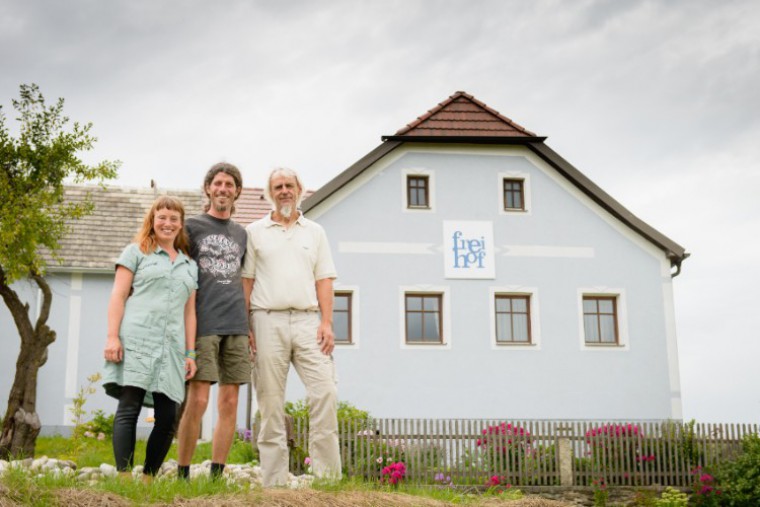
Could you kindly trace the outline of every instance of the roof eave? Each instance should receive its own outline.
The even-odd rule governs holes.
[[[608,194],[572,165],[543,142],[528,143],[529,148],[542,159],[551,165],[591,199],[629,227],[662,250],[670,261],[672,266],[680,267],[681,262],[691,255],[683,247],[649,225],[637,217],[620,203]]]
[[[532,143],[541,143],[545,141],[547,137],[535,136],[418,136],[392,135],[380,137],[384,141],[392,141],[414,143],[431,143],[454,144],[478,144],[501,145],[524,145]]]

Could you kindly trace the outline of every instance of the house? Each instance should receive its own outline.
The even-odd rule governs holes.
[[[653,419],[682,418],[672,280],[688,255],[684,248],[640,220],[545,144],[545,140],[462,91],[456,93],[393,135],[383,137],[380,145],[318,190],[303,204],[303,212],[326,228],[337,266],[335,326],[342,342],[336,353],[340,396],[381,417]]]
[[[143,217],[159,193],[178,197],[184,204],[187,217],[202,213],[204,197],[200,187],[196,190],[159,190],[155,188],[138,189],[92,186],[68,186],[64,197],[71,201],[81,201],[89,193],[95,207],[92,214],[72,223],[72,232],[61,241],[60,256],[64,262],[60,265],[50,260],[46,278],[54,295],[48,324],[57,332],[57,339],[49,348],[48,361],[39,371],[37,409],[43,425],[43,434],[67,434],[72,426],[72,403],[89,376],[103,371],[103,351],[107,319],[107,308],[113,283],[115,261],[142,224]],[[0,305],[0,331],[4,338],[4,351],[0,358],[0,403],[4,409],[13,379],[19,347],[18,332],[5,305]],[[244,225],[263,216],[270,207],[259,188],[245,188],[236,205],[235,220]],[[98,382],[95,394],[89,396],[84,407],[87,411],[102,410],[106,413],[114,413],[117,402],[106,395]],[[30,306],[30,314],[35,317],[39,304],[36,284],[23,280],[14,284],[14,288]],[[204,436],[210,438],[214,414],[210,409],[204,422]],[[149,414],[145,408],[137,427],[144,432],[149,425],[146,419]],[[246,403],[241,401],[241,425],[245,420]]]
[[[303,212],[326,228],[337,268],[334,323],[338,344],[335,353],[340,397],[378,417],[609,419],[681,419],[681,402],[672,282],[687,255],[684,248],[640,220],[545,144],[545,140],[462,91],[456,93],[393,135],[383,137],[380,145],[312,194],[302,205]],[[49,324],[59,332],[38,381],[38,409],[46,433],[65,432],[71,424],[70,404],[89,375],[101,371],[107,305],[113,280],[113,262],[137,230],[157,190],[89,187],[69,187],[66,198],[77,199],[91,191],[96,213],[76,224],[61,253],[65,264],[50,269],[47,278],[55,294]],[[6,354],[0,355],[0,372],[14,372],[19,340],[6,308],[0,306],[0,329],[7,338]],[[245,189],[233,218],[244,225],[267,212],[261,189]],[[202,191],[167,191],[183,200],[189,216],[202,211]],[[84,407],[113,412],[116,404],[98,389]],[[20,281],[16,286],[36,310],[36,288]],[[294,374],[288,385],[288,399],[302,399],[304,391]],[[5,401],[13,375],[0,375],[0,403]],[[239,419],[241,427],[256,402],[241,399]],[[203,433],[209,438],[215,410],[207,410]]]

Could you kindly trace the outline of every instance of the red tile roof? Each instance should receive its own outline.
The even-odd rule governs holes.
[[[446,137],[535,137],[536,135],[463,91],[458,91],[447,99],[410,124],[396,132],[395,136]]]

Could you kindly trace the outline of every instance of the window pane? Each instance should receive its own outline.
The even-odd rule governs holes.
[[[584,298],[583,303],[583,307],[584,313],[597,313],[597,300],[593,299],[588,299]]]
[[[514,312],[527,313],[527,298],[520,297],[512,299],[512,311]]]
[[[497,337],[497,341],[501,341],[504,342],[508,341],[512,341],[511,320],[510,314],[499,314],[496,318]]]
[[[424,313],[424,341],[435,342],[440,342],[440,331],[438,328],[438,313]]]
[[[596,343],[600,342],[598,330],[597,319],[596,315],[585,315],[584,319],[585,341],[591,343]]]
[[[599,301],[598,299],[599,308],[599,312],[602,313],[612,314],[614,310],[613,301],[610,299],[600,299]]]
[[[407,313],[407,341],[422,341],[422,314],[418,313]]]
[[[422,311],[422,298],[414,296],[407,296],[406,300],[407,304],[407,310],[418,311]]]
[[[439,311],[439,297],[424,297],[424,311]]]
[[[601,341],[604,343],[616,343],[615,332],[615,324],[613,316],[609,315],[603,315],[600,317],[601,333]]]
[[[515,314],[513,317],[514,325],[513,329],[514,333],[514,342],[529,342],[528,329],[528,320],[526,314]]]
[[[497,297],[496,300],[496,311],[499,312],[506,312],[510,310],[510,300],[509,298],[501,297]]]
[[[348,303],[350,296],[345,294],[336,294],[334,297],[334,310],[339,311],[348,311]]]
[[[333,317],[333,325],[336,341],[342,341],[346,342],[350,340],[349,339],[348,313],[344,312],[336,312]]]

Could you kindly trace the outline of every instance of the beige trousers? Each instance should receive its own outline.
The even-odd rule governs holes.
[[[337,408],[337,393],[333,357],[322,354],[316,341],[319,319],[317,312],[255,310],[253,314],[257,353],[254,363],[253,377],[261,418],[258,444],[264,487],[286,485],[288,481],[288,451],[284,418],[285,388],[291,361],[305,386],[310,413],[309,452],[312,462],[312,472],[316,477],[336,479],[341,477],[341,463],[338,439]]]

